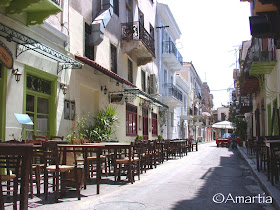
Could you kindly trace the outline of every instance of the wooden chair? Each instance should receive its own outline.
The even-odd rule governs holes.
[[[1,188],[0,201],[1,209],[4,209],[4,197],[3,193],[6,193],[7,196],[10,196],[10,193],[13,192],[13,209],[17,209],[17,202],[18,188],[20,173],[20,162],[21,158],[20,155],[10,155],[2,156],[1,154],[0,159],[0,169],[1,169],[6,172],[5,173],[5,174],[0,175]],[[3,186],[2,182],[7,182],[7,184]],[[13,181],[13,185],[11,188],[11,179]],[[6,190],[1,189],[4,186],[6,186]]]
[[[60,162],[60,157],[58,149],[57,144],[56,142],[43,142],[42,146],[44,155],[43,157],[44,161],[44,188],[45,198],[47,201],[48,197],[48,185],[49,171],[54,177],[54,181],[52,184],[54,185],[55,197],[55,201],[58,202],[59,194],[59,184],[61,181],[61,192],[63,193],[65,189],[65,183],[66,181],[73,182],[75,186],[77,193],[78,200],[82,199],[80,194],[81,188],[81,179],[79,179],[77,169],[77,162],[75,162],[75,165],[62,165]],[[74,176],[71,180],[69,179],[64,179],[66,176],[66,173],[68,173],[73,170],[74,170]],[[62,176],[62,174],[65,174],[65,176]]]
[[[50,139],[53,140],[64,140],[64,136],[51,136]]]
[[[35,139],[31,140],[27,139],[26,142],[27,143],[31,143],[34,145],[38,145],[38,146],[33,148],[32,163],[32,172],[34,171],[35,173],[35,180],[37,191],[37,196],[40,196],[41,192],[40,193],[41,179],[41,172],[44,166],[43,159],[42,143],[45,142],[46,142],[46,138],[41,138],[43,139]],[[33,181],[32,174],[31,175],[31,191],[31,197],[33,197]]]
[[[88,174],[89,178],[93,176],[94,168],[94,164],[96,164],[97,158],[98,157],[93,156],[93,154],[91,151],[89,155],[87,158],[88,164],[87,162],[88,168],[88,172],[89,172]],[[100,154],[100,158],[101,164],[103,164],[105,165],[101,167],[101,173],[104,168],[105,173],[106,178],[108,176],[107,163],[107,156],[106,154],[102,154],[101,156]],[[83,144],[92,142],[88,139],[81,139],[81,143]]]
[[[46,141],[48,141],[48,137],[47,136],[33,135],[33,140]]]
[[[134,148],[134,143],[133,141],[128,149],[125,149],[124,153],[122,153],[118,154],[118,156],[114,161],[114,173],[115,181],[117,181],[117,177],[119,177],[120,178],[122,174],[126,173],[126,175],[128,179],[131,183],[134,183],[135,181],[134,176],[137,175],[138,175],[138,180],[140,180],[140,163],[139,154],[137,154],[137,151],[135,146]]]

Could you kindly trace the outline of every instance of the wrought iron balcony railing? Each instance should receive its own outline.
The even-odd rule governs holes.
[[[142,41],[151,52],[154,56],[155,54],[155,46],[154,39],[146,30],[140,23],[139,21],[135,21],[135,22],[126,23],[122,23],[121,26],[122,36],[122,40],[131,40],[136,41],[134,40]]]
[[[170,83],[165,83],[167,84],[164,84],[165,89],[164,94],[166,96],[172,96],[176,98],[178,100],[182,102],[182,92],[174,85]]]
[[[52,0],[53,2],[59,6],[60,6],[60,1],[62,0]]]
[[[169,41],[163,41],[162,43],[162,47],[163,53],[173,53],[177,59],[182,65],[183,62],[183,58],[182,56],[176,47],[174,43],[175,42]]]

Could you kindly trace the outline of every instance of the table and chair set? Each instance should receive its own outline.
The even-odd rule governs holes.
[[[268,181],[270,181],[272,185],[276,184],[279,182],[280,170],[280,136],[260,136],[249,140],[247,143],[247,153],[250,155],[255,155],[256,157],[256,166],[258,171],[264,172],[267,176]]]
[[[101,176],[113,176],[115,182],[125,179],[134,184],[136,175],[140,180],[140,174],[145,172],[149,169],[155,168],[165,161],[179,157],[181,158],[189,152],[194,150],[194,146],[198,149],[197,144],[187,139],[161,140],[136,140],[130,143],[118,142],[96,142],[92,143],[88,140],[73,140],[70,145],[63,137],[54,136],[49,139],[44,136],[33,136],[32,140],[19,141],[13,140],[0,143],[0,209],[4,209],[8,205],[13,205],[13,209],[17,209],[19,204],[20,209],[28,209],[28,199],[34,197],[33,188],[36,188],[36,194],[39,198],[42,195],[41,186],[43,186],[44,192],[44,199],[48,200],[53,192],[55,202],[58,202],[59,198],[65,196],[67,188],[75,189],[78,200],[81,200],[81,191],[87,189],[87,184],[95,179],[96,187],[96,194],[100,193]]]

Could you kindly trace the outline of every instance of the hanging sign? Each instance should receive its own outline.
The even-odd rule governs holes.
[[[11,52],[4,43],[0,41],[0,62],[2,63],[9,69],[13,68],[13,56]]]
[[[123,94],[111,94],[110,97],[110,103],[121,104],[123,104],[124,103]]]

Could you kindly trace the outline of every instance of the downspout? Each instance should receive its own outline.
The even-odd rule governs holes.
[[[111,18],[113,14],[113,0],[103,0],[102,2],[102,6],[101,10],[99,14],[92,23],[92,33],[90,37],[89,44],[93,46],[97,46],[98,45],[103,41],[104,37],[104,31]]]

